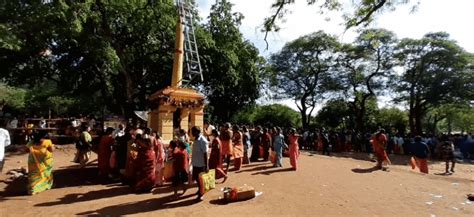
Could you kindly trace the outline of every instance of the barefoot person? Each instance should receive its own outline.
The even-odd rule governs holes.
[[[240,131],[240,130],[239,126],[235,125],[233,127],[233,134],[232,138],[233,148],[234,168],[236,171],[240,170],[243,160],[244,151],[243,138],[242,134]]]
[[[112,153],[111,148],[115,141],[112,134],[114,130],[114,129],[110,127],[106,129],[105,135],[102,136],[99,144],[98,151],[98,163],[99,177],[104,178],[102,179],[107,179],[111,173],[110,162],[111,153]]]
[[[292,167],[293,170],[297,170],[298,159],[299,155],[299,146],[298,142],[299,136],[296,132],[295,128],[291,129],[289,137],[288,136],[289,142],[289,151],[290,163]]]
[[[225,179],[221,182],[223,183],[227,180],[227,176],[225,172],[223,171],[222,166],[221,144],[219,137],[218,131],[214,129],[212,131],[210,136],[213,136],[210,138],[214,138],[211,143],[211,151],[209,159],[209,169],[215,169],[216,173],[215,174],[215,178],[216,180],[221,178]]]
[[[51,189],[53,184],[53,176],[52,172],[53,168],[53,145],[51,140],[45,138],[46,134],[46,131],[40,131],[33,136],[33,141],[27,144],[27,151],[29,152],[28,161],[28,193],[32,195]]]
[[[181,193],[184,194],[187,188],[185,184],[188,180],[188,168],[189,163],[188,158],[189,160],[188,152],[186,151],[186,147],[185,143],[182,142],[178,140],[179,141],[172,141],[172,143],[176,143],[176,147],[172,153],[171,156],[174,161],[173,162],[173,168],[174,172],[173,181],[174,193],[175,197],[178,197],[178,188],[181,187],[183,192]]]
[[[143,135],[137,135],[137,138],[135,142],[137,147],[137,157],[134,163],[134,172],[136,183],[134,189],[137,192],[145,192],[150,191],[154,187],[156,180],[155,168],[156,164],[156,154],[155,154],[151,139],[149,138],[149,134],[144,133]]]
[[[153,145],[156,156],[156,169],[155,167],[156,180],[155,185],[160,186],[163,184],[163,172],[165,156],[164,145],[158,132],[154,131],[153,131],[150,137],[151,140]]]
[[[89,160],[91,154],[91,150],[92,144],[91,145],[92,140],[92,136],[90,135],[91,127],[87,125],[85,125],[81,134],[79,140],[76,145],[77,152],[76,156],[77,158],[77,162],[80,163],[81,168],[85,167],[87,163]]]
[[[287,147],[287,145],[285,143],[284,137],[282,133],[281,132],[281,128],[278,127],[277,126],[276,131],[273,141],[274,141],[273,146],[273,150],[275,153],[275,160],[274,167],[283,167],[283,152]]]
[[[230,129],[230,123],[226,123],[223,128],[220,134],[221,148],[221,154],[223,159],[226,164],[226,172],[230,171],[229,170],[230,164],[230,159],[233,153],[233,148],[231,138],[232,140],[232,132]]]
[[[199,175],[202,171],[207,173],[209,169],[208,164],[208,142],[202,134],[201,136],[201,131],[199,127],[195,126],[191,128],[191,132],[195,140],[192,147],[192,157],[191,161],[192,167],[192,172],[193,180],[195,180],[198,184],[198,186],[197,199],[201,200],[203,195],[201,193],[201,186],[199,182]]]
[[[385,150],[385,149],[387,142],[387,136],[385,135],[385,131],[386,130],[382,129],[372,137],[372,143],[373,149],[377,159],[377,163],[376,167],[379,169],[385,170],[389,169],[387,167],[390,163],[390,161]]]
[[[456,172],[454,170],[454,169],[456,161],[455,162],[454,153],[454,145],[449,139],[446,135],[443,135],[441,139],[441,140],[442,141],[440,146],[441,158],[446,162],[446,166],[445,173],[447,174]],[[451,162],[451,168],[449,171],[449,162]]]
[[[420,172],[428,174],[428,165],[427,160],[430,153],[430,151],[428,145],[424,142],[423,142],[421,137],[417,135],[414,139],[414,143],[412,144],[411,151],[410,151],[412,155],[412,169],[414,169],[417,167],[419,168]]]

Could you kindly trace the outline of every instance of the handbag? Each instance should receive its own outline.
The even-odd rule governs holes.
[[[199,175],[200,194],[201,195],[203,195],[210,190],[215,188],[215,169],[212,169],[207,172],[208,173],[202,172]]]

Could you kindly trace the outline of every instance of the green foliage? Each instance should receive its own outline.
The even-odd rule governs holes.
[[[394,107],[390,108],[385,108],[379,109],[376,115],[375,116],[375,120],[377,121],[378,125],[388,130],[394,128],[398,132],[404,133],[406,132],[406,128],[408,125],[408,112],[399,109]]]
[[[297,112],[286,106],[278,104],[271,104],[273,105],[256,106],[242,111],[238,113],[234,116],[233,121],[237,123],[250,124],[266,126],[294,127],[301,127],[301,123],[298,112]]]
[[[293,98],[297,104],[301,114],[303,127],[307,128],[310,122],[310,118],[317,102],[322,99],[324,94],[331,83],[331,74],[334,70],[334,65],[337,51],[340,45],[336,38],[321,31],[320,31],[304,36],[286,44],[281,51],[271,56],[270,61],[273,78],[278,97],[287,98]]]
[[[438,106],[428,111],[424,120],[425,126],[428,132],[441,132],[445,133],[462,132],[460,133],[469,132],[474,132],[474,109],[472,106],[464,104],[452,103],[454,104],[446,104]]]
[[[77,102],[76,100],[71,98],[59,96],[51,96],[47,98],[47,101],[52,107],[57,114],[63,114],[67,111],[68,111],[70,107],[75,105]]]
[[[359,0],[355,1],[352,1],[351,10],[344,10],[349,11],[353,13],[345,13],[343,17],[345,21],[344,26],[348,29],[353,27],[362,26],[366,27],[373,21],[375,16],[386,11],[394,10],[398,5],[408,4],[411,0]],[[291,12],[286,8],[290,5],[295,3],[295,0],[275,0],[275,3],[271,6],[274,12],[271,16],[264,19],[262,32],[266,32],[265,41],[269,32],[274,31],[276,32],[280,30],[279,21],[284,21],[286,16]],[[342,11],[344,4],[339,0],[307,0],[308,5],[317,5],[319,15],[320,14],[324,14],[330,11]],[[417,4],[412,6],[411,11],[415,11],[417,7]]]
[[[326,128],[336,129],[337,128],[346,128],[349,124],[351,116],[351,112],[348,103],[341,99],[329,100],[325,105],[318,113],[315,121],[320,125]]]
[[[0,34],[0,64],[4,70],[0,74],[10,85],[26,85],[33,87],[46,81],[53,81],[56,88],[55,92],[80,98],[97,101],[90,103],[98,105],[105,104],[112,112],[120,114],[130,114],[132,110],[145,108],[147,104],[147,96],[169,84],[174,40],[174,29],[177,17],[175,8],[171,1],[149,1],[145,0],[127,1],[104,1],[100,0],[74,1],[53,1],[49,3],[41,3],[41,1],[33,1],[26,4],[22,1],[6,1],[0,9],[0,29],[8,29],[10,34]],[[100,105],[87,112],[102,110]]]
[[[0,83],[0,103],[4,102],[5,104],[4,108],[5,107],[7,107],[13,110],[23,110],[25,107],[25,99],[27,91],[23,89],[9,86],[2,83]]]
[[[472,67],[472,63],[469,58],[471,55],[466,53],[456,42],[450,39],[448,34],[443,32],[428,33],[421,39],[405,39],[400,42],[398,46],[398,51],[396,57],[400,60],[400,65],[404,67],[405,71],[400,77],[399,84],[396,89],[400,94],[399,100],[408,102],[410,113],[410,128],[412,132],[422,133],[423,118],[430,109],[443,104],[447,104],[452,102],[461,103],[472,100],[473,94],[472,90],[474,83],[474,79]]]
[[[245,41],[239,30],[240,23],[243,18],[242,14],[232,11],[232,4],[224,0],[212,6],[209,21],[197,34],[200,45],[200,53],[202,56],[202,62],[204,70],[204,89],[210,104],[213,109],[213,114],[218,121],[229,121],[235,113],[244,108],[253,105],[255,101],[259,96],[260,80],[259,75],[263,68],[264,60],[259,54],[258,49],[249,42]]]
[[[0,76],[10,85],[40,89],[39,84],[48,83],[49,92],[40,90],[41,93],[31,93],[30,108],[44,109],[49,96],[62,96],[76,100],[77,106],[71,106],[67,111],[71,113],[93,113],[107,110],[115,114],[132,115],[132,110],[144,110],[148,108],[148,97],[156,91],[170,85],[175,37],[175,27],[178,16],[173,0],[157,1],[140,0],[128,1],[111,1],[99,0],[69,1],[59,0],[48,3],[37,1],[26,2],[18,0],[3,2],[0,11],[0,34],[0,44]],[[203,65],[205,81],[202,85],[217,119],[227,120],[237,111],[243,107],[252,104],[259,95],[259,73],[264,62],[253,45],[244,40],[238,28],[243,17],[238,13],[232,12],[230,2],[222,1],[213,7],[209,23],[203,27],[197,27],[196,35]]]
[[[350,99],[349,104],[351,110],[355,118],[355,129],[360,132],[364,132],[366,129],[366,118],[368,108],[368,102],[371,98],[382,94],[382,92],[388,88],[388,82],[394,75],[393,67],[394,65],[393,51],[397,41],[395,36],[392,32],[382,29],[368,29],[361,32],[353,44],[345,44],[341,50],[338,60],[338,72],[334,76],[338,79],[333,79],[339,82],[336,89],[339,89],[345,97]]]

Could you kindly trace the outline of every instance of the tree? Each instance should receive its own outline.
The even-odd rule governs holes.
[[[199,33],[200,52],[204,70],[203,74],[204,78],[203,87],[209,101],[209,105],[212,109],[217,121],[228,121],[240,110],[248,106],[252,106],[259,96],[260,80],[259,75],[263,68],[264,60],[259,54],[258,49],[249,42],[244,40],[243,35],[239,32],[239,27],[243,18],[242,14],[237,12],[232,12],[232,4],[225,0],[218,2],[211,7],[211,11],[208,22]]]
[[[251,109],[245,110],[240,112],[235,115],[233,121],[237,123],[258,125],[267,126],[293,127],[301,127],[301,122],[299,118],[299,113],[286,106],[278,104],[272,104],[270,105],[256,106]]]
[[[337,74],[339,83],[339,87],[345,97],[350,99],[349,104],[350,108],[355,119],[355,129],[359,132],[365,132],[366,128],[365,123],[366,123],[367,103],[370,99],[374,99],[389,87],[387,82],[394,74],[393,68],[394,64],[393,52],[397,41],[393,33],[383,29],[368,29],[361,32],[353,44],[344,45],[338,58],[339,74]]]
[[[354,7],[354,12],[351,14],[344,14],[343,16],[345,23],[346,30],[350,28],[362,25],[362,26],[366,26],[373,21],[375,14],[395,9],[398,5],[407,4],[409,0],[360,0],[356,1],[352,1],[352,7]],[[289,11],[286,8],[290,5],[295,3],[295,0],[275,0],[275,2],[272,6],[274,13],[269,17],[265,18],[263,31],[266,33],[264,39],[267,43],[268,32],[275,31],[279,31],[278,21],[283,19]],[[316,0],[307,0],[308,5],[318,5],[319,13],[323,14],[328,11],[335,11],[343,9],[343,3],[339,0],[324,0],[320,1]],[[411,11],[415,11],[417,9],[417,5],[413,5]]]
[[[25,98],[27,91],[23,89],[19,88],[11,87],[4,84],[0,83],[0,105],[1,103],[0,111],[1,113],[4,109],[7,110],[7,109],[16,111],[23,110],[25,107]]]
[[[392,128],[395,128],[397,132],[399,132],[403,134],[406,132],[406,128],[408,124],[408,113],[397,108],[393,107],[391,108],[385,108],[379,109],[376,115],[375,114],[375,118],[379,125],[380,126],[388,130]]]
[[[351,112],[347,102],[342,99],[335,99],[327,102],[324,106],[318,113],[315,120],[319,125],[330,128],[334,129],[342,127],[343,128],[347,127],[349,124],[351,116]]]
[[[88,98],[96,106],[91,110],[102,110],[105,106],[112,112],[130,116],[134,110],[146,108],[148,95],[169,84],[175,31],[174,27],[177,17],[176,10],[171,1],[150,1],[144,0],[126,1],[85,0],[87,1],[6,1],[0,9],[0,31],[8,30],[8,34],[0,35],[0,66],[5,69],[1,72],[7,83],[14,85],[26,85],[33,87],[46,81],[54,82],[53,86],[57,89],[54,94],[77,98]]]
[[[307,129],[310,123],[310,119],[317,102],[323,98],[323,94],[330,83],[330,74],[334,69],[333,65],[336,57],[336,53],[340,46],[336,38],[320,31],[299,38],[286,44],[281,51],[271,56],[270,61],[274,79],[277,93],[277,97],[288,97],[294,99],[300,112],[303,128]]]
[[[451,104],[446,104],[438,106],[429,110],[426,115],[424,119],[424,124],[428,132],[436,133],[440,130],[445,133],[451,134],[453,131],[462,133],[467,132],[472,132],[474,129],[474,109],[471,105],[453,103]]]
[[[411,132],[420,135],[423,133],[423,119],[429,110],[443,104],[447,104],[451,102],[462,103],[473,99],[473,93],[472,89],[474,85],[472,66],[469,62],[469,55],[451,39],[447,33],[439,32],[435,33],[428,33],[421,39],[403,39],[398,46],[397,56],[400,62],[400,66],[404,67],[404,72],[399,79],[398,91],[400,95],[398,100],[409,102],[409,124]]]

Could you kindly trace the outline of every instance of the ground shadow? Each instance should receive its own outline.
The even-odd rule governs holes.
[[[151,190],[151,193],[156,195],[157,194],[165,194],[169,193],[174,192],[174,186],[170,185],[172,184],[168,184],[166,185],[160,186],[155,188]],[[193,183],[189,184],[185,184],[186,186],[186,191],[188,191],[193,188],[197,188],[197,183]],[[181,186],[180,188],[179,186],[178,191],[181,192],[182,190]]]
[[[7,200],[8,198],[22,196],[27,195],[27,190],[28,180],[27,176],[23,176],[16,178],[17,179],[3,181],[6,185],[5,189],[4,190],[0,192],[0,201]]]
[[[34,205],[36,206],[53,206],[65,204],[70,204],[80,202],[90,201],[105,198],[109,198],[113,197],[127,194],[131,192],[130,188],[129,187],[121,186],[123,187],[118,187],[88,192],[83,194],[77,193],[65,195],[64,197],[58,199],[58,201],[47,202],[38,204]]]
[[[215,205],[227,205],[231,202],[227,202],[226,200],[222,199],[213,199],[215,200],[210,200],[210,202],[208,203]],[[232,202],[231,203],[241,202],[251,200],[255,198],[250,198],[248,199]]]
[[[143,213],[165,209],[175,208],[179,207],[190,206],[202,201],[198,200],[194,194],[190,194],[185,196],[182,196],[177,199],[176,200],[173,194],[160,198],[156,198],[130,203],[125,203],[123,204],[104,207],[96,210],[79,213],[75,215],[85,215],[92,216],[90,215],[109,216],[116,216],[129,215]]]
[[[372,167],[370,168],[364,168],[366,169],[360,168],[356,168],[352,169],[352,172],[357,173],[372,173],[372,172],[380,170],[380,169],[376,167]]]
[[[53,189],[90,185],[94,185],[103,182],[97,177],[98,171],[96,164],[93,164],[81,169],[74,166],[63,168],[58,169],[53,171]],[[13,180],[9,180],[3,181],[6,185],[3,191],[0,192],[1,200],[5,200],[9,198],[19,196],[23,196],[27,195],[27,191],[28,181],[27,175],[19,177]]]
[[[448,173],[444,172],[442,173],[434,173],[434,175],[445,176],[449,176],[453,175],[453,173],[449,173],[448,171]]]
[[[281,172],[285,172],[294,171],[294,169],[290,168],[281,168],[279,169],[264,171],[253,173],[250,175],[270,175],[274,173]]]
[[[235,173],[251,172],[263,170],[266,170],[272,168],[272,166],[271,165],[267,165],[265,166],[257,166],[250,169],[246,169],[246,170],[241,169],[240,171],[235,171]],[[247,168],[249,168],[248,166]]]
[[[330,157],[347,158],[351,158],[356,160],[360,160],[370,162],[376,162],[375,158],[371,158],[369,157],[369,153],[361,152],[332,152]],[[405,155],[400,155],[391,154],[389,157],[391,164],[396,165],[408,165],[410,160],[411,156]],[[308,150],[309,156],[322,156],[321,152],[309,151]]]

